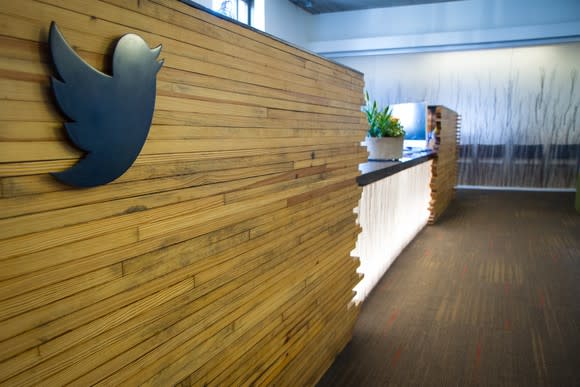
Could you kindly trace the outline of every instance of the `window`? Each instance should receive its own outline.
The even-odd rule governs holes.
[[[226,16],[234,19],[240,22],[251,26],[253,22],[252,18],[253,10],[253,0],[212,0],[212,9]]]

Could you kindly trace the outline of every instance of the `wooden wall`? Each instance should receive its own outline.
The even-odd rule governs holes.
[[[349,339],[359,308],[352,304],[354,286],[359,282],[358,259],[350,257],[359,230],[353,213],[362,192],[355,182],[360,162],[366,161],[367,151],[358,145],[366,133],[366,121],[359,110],[363,100],[363,75],[173,0],[25,0],[0,2],[0,385],[68,384],[239,385],[248,384],[313,385]],[[48,173],[71,167],[81,155],[64,137],[63,120],[48,89],[51,70],[46,43],[49,25],[53,19],[71,45],[92,65],[107,70],[113,42],[125,33],[136,32],[152,47],[162,44],[165,63],[158,76],[156,109],[150,133],[141,155],[125,175],[108,185],[90,189],[75,189],[58,184]]]
[[[454,197],[457,183],[458,169],[458,148],[460,132],[460,125],[461,117],[454,111],[443,106],[436,106],[436,128],[435,132],[437,156],[432,165],[431,192],[431,199],[429,208],[430,212],[429,224],[433,224],[440,217]]]

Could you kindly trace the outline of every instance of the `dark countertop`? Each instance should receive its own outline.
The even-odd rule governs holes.
[[[358,186],[364,186],[395,174],[401,171],[412,167],[432,159],[436,157],[436,152],[430,149],[420,149],[422,150],[405,151],[402,158],[397,161],[369,161],[359,165],[359,169],[362,173],[357,179]]]

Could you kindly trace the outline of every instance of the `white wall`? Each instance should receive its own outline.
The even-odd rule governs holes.
[[[256,0],[256,11],[260,7],[257,28],[289,42],[330,57],[351,55],[470,49],[483,45],[490,47],[508,46],[580,40],[580,0],[467,0],[439,3],[312,15],[287,0]],[[200,4],[210,8],[212,0],[194,0]]]
[[[417,5],[315,15],[312,20],[309,49],[330,56],[350,55],[351,53],[396,50],[403,52],[446,47],[450,49],[481,44],[497,45],[503,43],[511,45],[524,43],[525,41],[576,38],[580,38],[580,0],[466,0],[446,3]]]
[[[265,32],[298,46],[303,47],[307,47],[310,40],[310,29],[313,16],[295,5],[286,0],[265,0]]]
[[[364,73],[366,86],[372,98],[383,104],[419,101],[446,106],[458,112],[462,117],[461,144],[543,144],[547,151],[552,144],[580,144],[580,42],[541,46],[465,51],[347,57],[334,59]],[[537,168],[534,172],[545,176],[542,182],[536,182],[534,186],[569,188],[574,187],[575,167],[565,171],[566,176],[559,180],[554,180],[551,168],[548,164]],[[511,171],[497,170],[503,176],[491,176],[485,181],[479,181],[484,185],[521,185],[516,176],[505,176]],[[467,178],[462,183],[469,184],[471,180]]]
[[[515,132],[521,133],[519,137],[529,143],[548,140],[543,137],[552,137],[551,129],[568,128],[558,132],[580,144],[580,42],[557,45],[469,51],[370,56],[336,58],[337,61],[365,73],[365,84],[371,96],[382,104],[423,101],[428,103],[445,105],[463,116],[462,142],[475,142],[475,137],[486,140],[480,143],[506,143]]]

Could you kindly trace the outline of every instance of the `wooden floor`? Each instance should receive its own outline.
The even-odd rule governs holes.
[[[456,199],[437,225],[425,228],[395,262],[365,303],[352,340],[320,382],[321,386],[580,386],[580,216],[574,212],[574,194],[482,191],[459,191]]]

